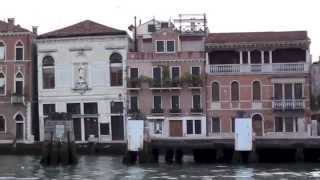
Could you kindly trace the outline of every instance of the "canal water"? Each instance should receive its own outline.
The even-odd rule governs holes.
[[[256,179],[307,179],[311,178],[320,179],[320,164],[268,164],[246,165],[214,164],[193,164],[191,157],[181,165],[174,164],[170,165],[163,163],[148,165],[144,165],[126,166],[121,163],[121,157],[99,156],[81,156],[77,165],[64,167],[44,167],[39,164],[39,157],[29,156],[6,156],[0,155],[0,180],[5,179],[64,179],[69,180],[76,179],[87,180],[91,179],[112,180],[143,180],[141,179],[170,180],[178,179],[185,180],[191,180],[230,179],[247,179],[251,180]]]

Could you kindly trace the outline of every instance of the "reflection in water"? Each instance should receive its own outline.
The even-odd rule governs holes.
[[[251,180],[258,179],[292,179],[319,178],[320,174],[319,164],[268,164],[246,165],[206,164],[195,164],[190,161],[186,162],[182,165],[169,165],[162,163],[158,164],[144,165],[126,166],[121,163],[121,157],[99,156],[82,156],[79,160],[79,164],[73,166],[59,167],[44,167],[39,164],[40,157],[26,156],[0,156],[0,179],[17,179],[21,178],[26,179],[64,179],[69,180],[84,179],[88,180],[92,179],[111,180],[124,180],[165,179],[181,179],[185,180],[192,179],[206,180],[217,179],[234,179],[238,180],[247,179]]]

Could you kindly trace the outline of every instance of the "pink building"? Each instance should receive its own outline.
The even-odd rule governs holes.
[[[34,34],[26,29],[16,25],[13,18],[9,18],[8,22],[0,21],[0,142],[5,143],[17,140],[19,142],[33,142],[31,120],[32,92],[32,85],[33,81],[32,76],[32,46]]]
[[[185,138],[206,137],[205,98],[205,90],[203,86],[205,82],[205,60],[204,43],[207,32],[205,16],[201,15],[193,19],[185,16],[180,16],[180,18],[173,21],[159,21],[154,19],[147,22],[136,27],[137,51],[128,53],[128,82],[127,86],[128,92],[128,108],[129,120],[133,118],[139,112],[145,116],[148,121],[148,126],[150,134],[152,138]]]
[[[309,51],[310,40],[305,31],[299,31],[295,32],[264,32],[242,33],[215,33],[209,34],[205,44],[207,53],[207,64],[206,68],[207,76],[207,112],[209,135],[221,138],[233,137],[234,127],[234,118],[243,115],[252,118],[253,130],[256,137],[288,137],[292,138],[309,136],[308,128],[311,122],[310,117],[309,95],[310,79],[309,69],[311,64],[311,59]]]

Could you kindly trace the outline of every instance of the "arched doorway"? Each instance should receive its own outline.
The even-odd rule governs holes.
[[[263,119],[261,115],[260,114],[256,114],[252,116],[252,126],[253,132],[254,132],[256,136],[262,136],[263,134]]]
[[[16,125],[16,139],[19,140],[24,140],[24,119],[21,114],[17,114],[15,117]]]

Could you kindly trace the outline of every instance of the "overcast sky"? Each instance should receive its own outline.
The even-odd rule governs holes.
[[[161,20],[167,20],[175,17],[180,13],[206,13],[207,15],[210,32],[240,32],[263,31],[278,31],[301,30],[307,30],[312,41],[311,48],[311,52],[313,55],[313,61],[319,60],[320,50],[320,0],[160,0],[156,1],[150,0],[1,0],[0,9],[0,19],[4,20],[10,17],[16,18],[16,23],[30,30],[32,25],[40,26],[38,32],[40,34],[60,28],[88,19],[116,28],[126,30],[129,25],[133,23],[133,17],[136,16],[144,22],[154,17]]]

